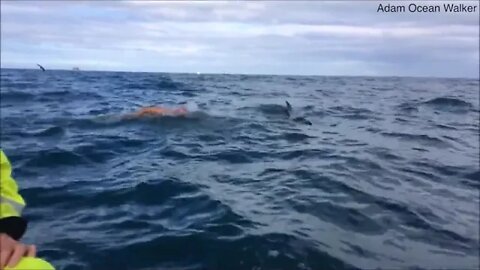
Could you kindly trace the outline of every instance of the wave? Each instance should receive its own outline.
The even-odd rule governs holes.
[[[199,188],[191,184],[180,181],[177,179],[166,179],[164,180],[157,180],[157,183],[139,182],[134,182],[129,185],[133,188],[118,187],[112,190],[95,192],[96,193],[74,192],[65,192],[65,189],[71,190],[69,186],[65,186],[46,188],[33,188],[24,190],[30,199],[32,204],[44,205],[50,202],[51,203],[56,201],[60,203],[68,201],[74,204],[80,204],[85,203],[89,206],[93,207],[106,206],[110,205],[115,206],[121,205],[127,202],[132,202],[144,205],[155,205],[164,200],[179,194],[185,193],[197,192]],[[43,191],[38,193],[37,189]],[[51,199],[58,198],[55,200]]]
[[[31,133],[32,136],[37,137],[50,137],[63,135],[65,133],[65,129],[59,126],[53,126],[40,131]]]
[[[115,141],[111,143],[106,143],[103,147],[101,142],[92,143],[78,146],[74,148],[73,152],[90,161],[96,163],[104,163],[110,159],[114,158],[116,156],[119,146],[119,142]],[[111,145],[111,147],[107,146]]]
[[[457,128],[451,125],[443,124],[435,124],[435,127],[442,128],[440,129],[453,130],[457,130]]]
[[[312,159],[327,155],[332,153],[332,151],[327,149],[318,150],[314,149],[297,150],[289,151],[281,151],[274,153],[256,150],[236,149],[231,149],[205,154],[197,154],[193,152],[188,153],[177,148],[167,147],[159,153],[168,158],[186,160],[209,161],[224,162],[232,164],[247,164],[267,158],[278,158],[284,160],[304,160],[312,158]]]
[[[403,228],[398,229],[413,239],[419,240],[425,243],[433,243],[436,245],[444,247],[448,247],[463,251],[468,253],[472,253],[471,246],[478,246],[475,240],[464,237],[454,232],[442,228],[435,223],[440,222],[444,222],[441,218],[433,214],[433,213],[430,209],[426,208],[425,209],[409,207],[403,204],[386,199],[376,202],[386,210],[394,212],[400,221],[400,224],[407,228],[411,228],[415,230],[422,229],[421,234],[414,231],[409,231]]]
[[[404,140],[412,141],[420,143],[422,143],[430,145],[445,146],[449,146],[449,143],[446,142],[438,138],[423,134],[414,134],[395,132],[382,132],[381,135],[389,137],[393,137],[398,138]]]
[[[89,100],[102,100],[104,97],[98,93],[82,91],[66,90],[61,91],[54,91],[40,92],[35,94],[36,100],[44,102],[71,102]]]
[[[315,138],[314,136],[310,136],[306,134],[300,133],[285,133],[280,136],[280,137],[290,142],[295,142],[304,141],[308,139]]]
[[[0,97],[3,102],[30,102],[34,101],[47,102],[73,102],[75,101],[92,99],[99,100],[104,98],[99,94],[91,92],[78,92],[67,90],[56,91],[36,92],[11,91],[1,91]]]
[[[61,166],[83,166],[90,163],[104,163],[120,154],[133,149],[138,149],[143,147],[150,141],[146,140],[141,140],[122,137],[116,137],[94,136],[88,142],[74,147],[73,149],[69,150],[61,148],[54,148],[42,150],[34,153],[29,153],[26,157],[25,167],[30,168],[42,168],[44,167],[53,168]],[[59,132],[63,134],[63,129],[55,127],[34,135],[37,136],[55,136]]]
[[[474,109],[474,105],[472,103],[462,100],[458,98],[446,97],[439,97],[437,98],[433,98],[429,100],[420,102],[407,102],[403,103],[398,106],[399,109],[405,112],[418,112],[421,107],[425,107],[441,111],[447,112],[460,113],[464,113]]]
[[[480,170],[472,173],[467,173],[469,174],[464,175],[464,179],[462,179],[462,183],[473,188],[480,189]]]
[[[430,100],[423,102],[422,103],[422,104],[436,106],[446,106],[451,107],[466,108],[470,108],[474,106],[470,103],[456,98],[443,97],[439,97],[441,98],[434,98]]]
[[[332,223],[345,230],[365,234],[381,234],[385,232],[386,228],[376,221],[367,215],[356,209],[344,207],[330,202],[305,202],[302,200],[296,200],[296,201],[287,199],[287,202],[300,213],[307,213],[320,218],[325,221]]]
[[[419,110],[417,103],[410,102],[407,102],[400,104],[398,107],[399,110],[406,112],[418,112]]]
[[[270,156],[268,152],[249,150],[227,150],[214,153],[194,156],[196,160],[200,160],[217,161],[215,162],[221,161],[232,164],[242,164],[250,163],[254,161],[259,160],[268,156]]]
[[[32,100],[34,99],[35,95],[28,93],[16,91],[7,91],[5,92],[2,90],[0,97],[3,102],[23,102],[27,101]]]
[[[322,158],[330,158],[334,151],[331,149],[304,149],[300,150],[280,151],[279,152],[273,153],[271,155],[280,159],[287,160],[302,160]]]
[[[185,230],[184,234],[170,234],[153,236],[147,241],[141,238],[137,241],[129,241],[125,247],[113,248],[108,255],[100,255],[98,261],[92,263],[91,269],[127,269],[123,266],[128,265],[130,269],[173,269],[196,270],[208,268],[217,269],[216,265],[223,269],[250,269],[254,270],[267,269],[300,269],[304,270],[321,269],[358,269],[326,253],[319,250],[311,243],[298,237],[282,233],[254,234],[255,235],[246,234],[233,238],[217,236],[208,232],[196,232]],[[132,254],[142,254],[143,260],[132,261],[127,258]],[[118,258],[112,262],[107,260],[111,257]],[[185,258],[185,254],[189,254],[187,261]],[[152,262],[147,264],[143,261]],[[174,260],[175,264],[169,263]],[[206,268],[205,265],[212,265]]]
[[[366,151],[374,155],[383,160],[395,161],[404,160],[401,156],[394,154],[395,153],[387,148],[375,147],[377,148],[372,148],[369,150]]]
[[[355,120],[361,120],[376,119],[376,114],[372,111],[368,109],[362,108],[357,108],[350,106],[335,106],[335,107],[328,108],[327,113],[331,115],[336,116],[343,118]]]
[[[163,78],[157,79],[149,78],[151,79],[146,79],[138,81],[124,83],[123,87],[129,90],[179,90],[185,88],[185,86],[183,83],[177,82],[169,78]]]
[[[285,105],[273,104],[262,104],[257,107],[255,107],[256,110],[264,114],[269,115],[286,115],[286,107]]]
[[[419,106],[424,106],[437,110],[445,112],[458,113],[467,113],[472,110],[474,109],[474,108],[473,104],[463,100],[456,98],[445,97],[442,97],[438,98],[434,98],[427,101],[425,101],[419,104]]]
[[[59,97],[64,96],[71,95],[74,93],[67,90],[62,90],[64,91],[54,91],[42,92],[38,94],[48,97]],[[80,93],[76,92],[78,93],[76,94],[82,94]]]
[[[477,171],[466,175],[465,177],[467,177],[467,178],[472,180],[477,181],[480,183],[480,171]]]
[[[83,157],[75,152],[61,149],[53,149],[49,150],[41,150],[35,153],[30,153],[27,161],[25,164],[26,167],[30,167],[41,168],[41,167],[48,168],[52,168],[60,166],[75,166],[81,164],[88,164],[87,160]]]
[[[2,85],[1,85],[3,89],[10,89],[8,88],[17,89],[36,89],[40,87],[40,85],[36,82],[10,82],[7,80],[2,79]]]

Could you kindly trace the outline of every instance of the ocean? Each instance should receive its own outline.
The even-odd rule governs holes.
[[[23,241],[37,245],[38,254],[60,269],[230,269],[313,269],[479,269],[479,196],[480,180],[479,157],[479,79],[435,78],[294,76],[105,72],[1,69],[1,146],[14,166],[14,176],[27,203],[24,214],[30,223]],[[159,105],[173,107],[183,104],[190,110],[188,116],[122,120],[122,116],[145,106]],[[285,100],[293,106],[291,119],[285,113]],[[291,121],[295,117],[306,117],[313,125]]]

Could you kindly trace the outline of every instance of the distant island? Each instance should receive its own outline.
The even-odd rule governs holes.
[[[71,70],[75,71],[79,71],[81,70],[77,67],[73,67],[73,69]]]

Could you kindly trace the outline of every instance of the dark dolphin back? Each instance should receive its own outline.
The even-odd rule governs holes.
[[[308,125],[312,125],[312,123],[307,119],[303,117],[297,117],[292,120],[295,122],[300,123]]]

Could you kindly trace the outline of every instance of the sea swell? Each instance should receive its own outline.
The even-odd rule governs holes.
[[[1,143],[14,168],[14,176],[27,203],[25,216],[30,222],[25,241],[36,244],[41,257],[45,257],[59,269],[432,269],[475,269],[479,267],[479,214],[478,103],[478,81],[466,80],[358,77],[319,77],[173,74],[51,71],[47,73],[25,70],[2,70],[1,113]],[[174,106],[185,104],[191,112],[184,117],[129,119],[123,117],[143,106],[159,105]],[[292,120],[302,116],[313,122],[311,126]],[[287,116],[285,100],[292,104],[291,117]]]

